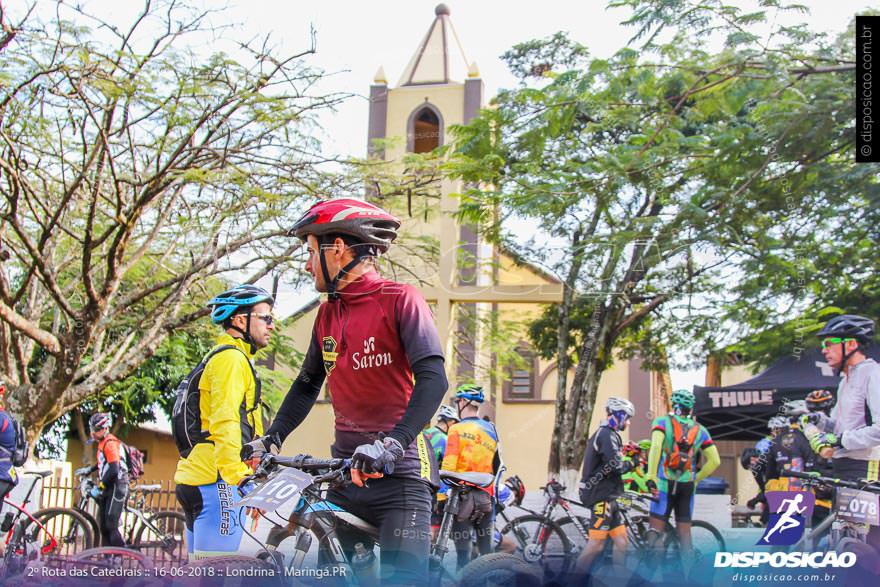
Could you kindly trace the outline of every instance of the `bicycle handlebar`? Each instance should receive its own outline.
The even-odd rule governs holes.
[[[847,480],[823,476],[818,473],[803,472],[795,471],[782,471],[779,476],[802,479],[817,484],[821,484],[856,489],[870,492],[880,494],[880,482],[865,480]]]
[[[308,455],[300,455],[289,457],[267,454],[261,462],[261,466],[269,466],[274,465],[294,468],[305,471],[316,471],[324,469],[337,470],[342,470],[350,467],[350,459],[335,458],[327,459],[314,458]]]
[[[240,490],[250,482],[258,478],[266,477],[278,467],[286,467],[295,468],[305,472],[318,473],[314,478],[314,483],[322,483],[328,481],[343,481],[344,474],[350,468],[351,460],[338,458],[328,459],[313,458],[309,455],[298,455],[290,457],[265,453],[253,474],[244,477],[238,484]]]

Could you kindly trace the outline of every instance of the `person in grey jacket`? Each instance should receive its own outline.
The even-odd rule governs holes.
[[[831,458],[834,475],[842,479],[859,480],[878,480],[880,476],[880,365],[864,353],[865,346],[873,340],[875,333],[874,320],[856,315],[843,315],[830,319],[817,335],[821,340],[823,355],[835,372],[842,375],[837,391],[837,402],[828,417],[819,412],[816,424],[819,430],[810,435],[811,446],[822,458]],[[868,539],[869,543],[880,551],[880,528],[872,526]]]
[[[842,376],[837,392],[837,402],[829,417],[819,413],[817,425],[822,432],[811,434],[811,442],[815,450],[824,458],[833,458],[834,474],[843,478],[868,478],[872,468],[875,480],[878,474],[876,461],[880,461],[880,365],[863,353],[864,348],[874,337],[875,327],[872,319],[854,315],[842,315],[829,320],[818,335],[822,341],[823,355],[831,367]]]

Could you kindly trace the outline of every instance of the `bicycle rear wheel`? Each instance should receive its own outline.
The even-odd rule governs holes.
[[[695,559],[700,560],[706,557],[712,558],[716,552],[725,551],[726,547],[724,539],[719,530],[709,523],[701,520],[693,520],[691,524],[691,534]],[[671,525],[667,524],[665,544],[668,555],[675,559],[679,558],[679,553],[681,549],[677,531]]]
[[[131,547],[151,557],[158,567],[168,567],[186,562],[188,555],[185,541],[186,531],[185,517],[182,513],[171,511],[161,511],[148,518],[150,525],[143,525],[139,528]]]
[[[502,537],[512,540],[517,546],[517,555],[527,562],[532,563],[540,563],[545,583],[558,580],[563,577],[570,567],[577,555],[569,539],[566,534],[555,521],[546,519],[541,516],[529,514],[515,518],[508,523],[501,531]]]
[[[33,518],[42,524],[43,528],[33,522],[29,522],[25,530],[26,539],[37,546],[45,556],[67,558],[92,548],[95,544],[95,536],[93,536],[89,522],[79,511],[71,508],[49,508],[36,511]]]

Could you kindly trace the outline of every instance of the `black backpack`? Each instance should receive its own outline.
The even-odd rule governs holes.
[[[12,462],[14,466],[23,466],[29,458],[29,446],[27,441],[25,428],[15,418],[11,418],[15,432],[15,448],[12,455]]]
[[[13,417],[7,413],[7,419],[1,431],[5,431],[11,423],[15,433],[15,447],[11,452],[7,449],[2,449],[8,456],[11,461],[13,466],[21,466],[25,464],[29,457],[29,446],[27,442],[25,428]]]
[[[241,349],[232,345],[222,345],[211,351],[181,382],[177,387],[176,398],[172,414],[172,433],[181,458],[187,458],[195,445],[201,443],[213,443],[209,439],[209,432],[201,429],[200,395],[199,384],[203,372],[210,359],[215,355],[226,350],[233,349],[245,354]],[[248,415],[261,405],[261,382],[249,358],[248,362],[255,382],[255,399],[253,407],[247,410],[245,397],[240,408],[242,438],[242,444],[252,441],[254,432],[248,421]]]

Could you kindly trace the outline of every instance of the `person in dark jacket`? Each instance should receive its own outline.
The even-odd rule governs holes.
[[[622,458],[622,442],[619,432],[625,430],[629,421],[635,415],[634,405],[626,398],[610,397],[606,404],[607,420],[590,438],[586,449],[580,485],[580,497],[583,504],[592,511],[588,544],[577,561],[571,584],[579,584],[585,578],[597,556],[604,551],[606,539],[610,537],[613,542],[613,560],[616,565],[623,565],[627,546],[626,528],[620,515],[616,500],[624,491],[622,475],[632,469],[633,463]]]
[[[0,381],[0,501],[6,496],[18,482],[17,474],[12,460],[16,447],[15,420],[5,409],[5,399],[6,387],[4,382]]]
[[[128,498],[129,488],[129,479],[124,444],[109,431],[111,422],[109,414],[97,413],[91,416],[89,423],[91,438],[98,443],[96,459],[98,463],[88,470],[98,472],[99,482],[92,490],[91,496],[98,502],[99,522],[102,545],[107,546],[126,547],[125,542],[119,529],[119,521]]]

